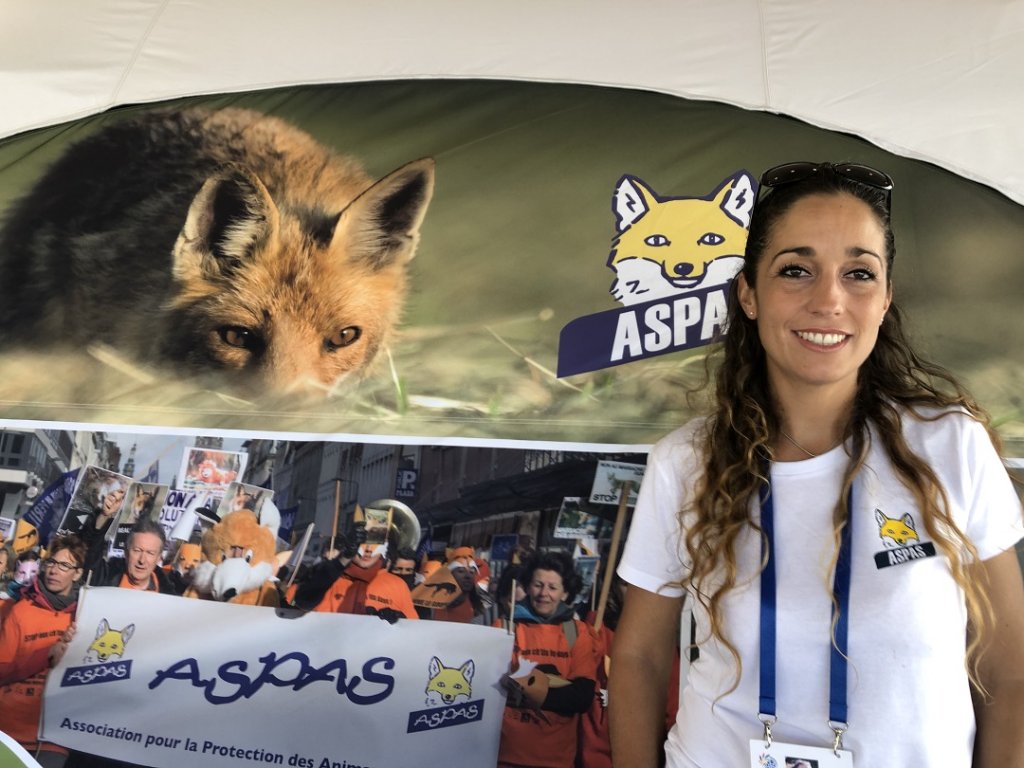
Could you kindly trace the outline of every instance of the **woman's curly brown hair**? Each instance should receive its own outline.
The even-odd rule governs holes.
[[[731,286],[727,328],[713,395],[713,410],[702,438],[704,469],[690,506],[680,511],[686,552],[692,567],[684,582],[708,612],[711,632],[731,653],[737,664],[736,687],[742,667],[738,653],[725,635],[721,601],[737,584],[736,540],[749,527],[760,530],[750,513],[765,478],[765,469],[773,457],[772,444],[780,433],[780,424],[768,382],[765,355],[755,322],[745,315],[737,298],[738,278]],[[947,558],[953,578],[964,591],[971,630],[968,652],[970,678],[978,686],[977,665],[981,639],[993,619],[991,606],[977,572],[968,573],[968,566],[978,558],[976,548],[952,520],[946,493],[932,468],[911,450],[902,431],[902,417],[908,412],[931,421],[964,410],[985,426],[998,450],[999,443],[986,414],[950,372],[919,357],[907,339],[900,310],[893,302],[884,317],[875,347],[859,370],[857,390],[843,434],[849,461],[833,512],[835,547],[832,565],[834,569],[840,534],[847,521],[847,494],[864,461],[875,433],[899,477],[912,494],[920,510],[925,529]],[[850,194],[870,206],[885,233],[887,282],[890,286],[895,248],[886,193],[839,177],[827,168],[807,180],[778,187],[756,205],[750,229],[742,272],[749,286],[755,287],[757,266],[775,224],[797,200],[812,194]],[[925,417],[920,409],[939,408],[940,414]]]

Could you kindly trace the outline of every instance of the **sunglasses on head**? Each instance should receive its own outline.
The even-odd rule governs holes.
[[[816,163],[803,161],[782,164],[769,169],[761,176],[760,183],[762,189],[770,189],[805,180],[815,176],[828,169],[835,175],[860,184],[889,192],[893,189],[894,183],[891,177],[883,172],[862,164],[848,162],[836,163]]]

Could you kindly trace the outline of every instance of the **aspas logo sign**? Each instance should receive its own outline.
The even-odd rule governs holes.
[[[624,175],[615,187],[612,204],[617,230],[606,265],[616,273],[610,292],[624,307],[574,319],[561,330],[559,346],[558,376],[563,377],[708,344],[721,330],[726,318],[727,287],[741,268],[749,223],[756,198],[757,185],[750,173],[741,170],[728,177],[705,197],[662,197],[638,177]]]
[[[104,618],[98,624],[95,638],[89,647],[83,660],[86,666],[68,667],[61,682],[61,687],[84,685],[128,679],[131,675],[131,660],[123,659],[126,647],[135,630],[134,624],[130,624],[122,629],[112,629],[108,621]]]
[[[431,730],[478,721],[482,718],[484,703],[483,699],[473,700],[471,684],[475,671],[475,666],[472,658],[459,666],[447,666],[435,655],[430,661],[428,667],[428,678],[425,690],[426,697],[425,702],[430,708],[409,713],[407,733]]]

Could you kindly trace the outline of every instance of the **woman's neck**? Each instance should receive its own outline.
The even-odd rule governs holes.
[[[820,388],[815,391],[796,394],[776,399],[777,416],[780,427],[779,434],[773,436],[772,447],[776,461],[798,461],[819,456],[838,446],[844,439],[853,401],[853,394],[826,392]]]

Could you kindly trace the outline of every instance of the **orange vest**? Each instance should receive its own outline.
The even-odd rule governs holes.
[[[378,609],[389,608],[397,611],[410,619],[419,619],[412,601],[409,588],[401,578],[382,569],[368,582],[365,602],[366,606]],[[353,580],[343,574],[332,584],[314,610],[321,612],[338,612],[344,600],[345,595],[353,584]]]
[[[499,763],[534,768],[572,768],[576,756],[578,716],[567,716],[548,711],[543,712],[551,723],[545,723],[528,709],[506,707],[504,711],[499,752]],[[581,677],[593,679],[600,651],[591,627],[577,620],[576,624],[577,636],[570,649],[569,639],[561,623],[547,624],[516,622],[513,659],[523,658],[539,664],[554,665],[560,676],[570,680]]]
[[[72,620],[73,610],[58,611],[38,605],[31,599],[23,597],[13,607],[6,616],[0,629],[0,666],[23,659],[34,652],[49,648],[57,642]],[[31,752],[39,745],[37,739],[44,684],[50,667],[45,667],[21,680],[12,681],[0,686],[0,728]],[[57,751],[66,751],[56,745],[46,744],[45,748]]]

